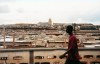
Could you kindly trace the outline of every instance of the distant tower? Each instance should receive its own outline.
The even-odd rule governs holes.
[[[50,17],[48,23],[51,27],[53,24],[53,23]]]

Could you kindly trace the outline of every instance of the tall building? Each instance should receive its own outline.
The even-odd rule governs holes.
[[[49,17],[48,24],[52,26],[53,24],[52,19],[51,21],[51,17],[50,19]]]

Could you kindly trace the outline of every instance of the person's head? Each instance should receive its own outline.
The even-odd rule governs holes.
[[[69,25],[66,27],[66,31],[68,34],[72,34],[73,28],[73,26]]]

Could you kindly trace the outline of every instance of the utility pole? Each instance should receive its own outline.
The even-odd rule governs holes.
[[[15,33],[13,33],[13,47],[14,49],[15,41]]]
[[[6,47],[5,36],[5,28],[4,26],[3,31],[4,42],[3,45],[5,49]]]
[[[34,64],[34,51],[30,50],[32,51],[29,51],[29,64]]]

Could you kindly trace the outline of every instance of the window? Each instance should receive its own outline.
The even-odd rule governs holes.
[[[44,59],[44,56],[35,56],[35,59]]]
[[[96,58],[100,58],[100,55],[97,55]]]
[[[48,59],[54,59],[58,57],[54,55],[55,56],[47,56]]]
[[[85,55],[84,58],[93,58],[93,55]]]
[[[13,60],[22,60],[24,58],[21,56],[17,56],[13,57]]]
[[[0,60],[8,60],[8,57],[0,57]]]

